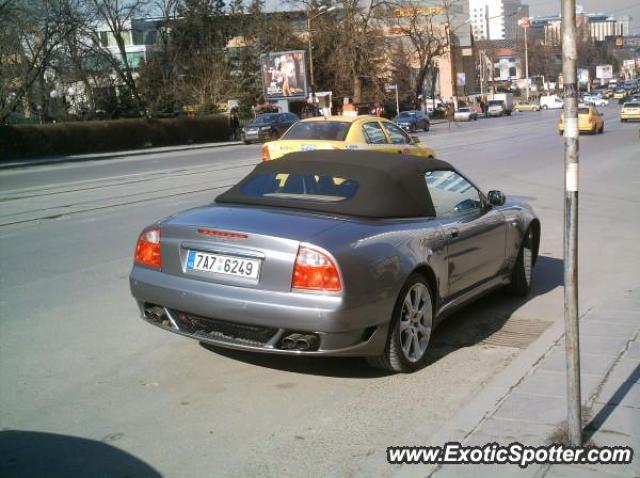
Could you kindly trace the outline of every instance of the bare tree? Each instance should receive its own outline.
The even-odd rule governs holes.
[[[48,0],[31,1],[27,0],[5,0],[0,6],[0,21],[2,25],[0,32],[0,123],[5,123],[10,115],[21,105],[35,83],[42,80],[46,70],[50,65],[53,54],[69,33],[69,27],[63,20],[59,2]]]
[[[432,73],[432,96],[437,72],[437,59],[447,53],[452,45],[450,27],[451,18],[450,11],[453,0],[441,0],[439,4],[425,8],[424,3],[416,0],[399,0],[392,8],[396,26],[402,31],[411,45],[412,61],[417,71],[415,86],[415,94],[416,98],[423,94],[424,84],[428,74]]]
[[[128,42],[127,37],[132,34],[132,20],[137,16],[142,16],[148,4],[148,0],[90,0],[90,4],[93,8],[95,25],[91,35],[96,51],[101,53],[109,62],[113,70],[126,87],[135,100],[136,104],[144,116],[149,118],[146,103],[140,93],[134,77],[134,68],[131,64],[127,55],[126,47]],[[100,23],[104,25],[113,38],[116,44],[118,55],[113,54],[101,45],[101,40],[99,36]]]

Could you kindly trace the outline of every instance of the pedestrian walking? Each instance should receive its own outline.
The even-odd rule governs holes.
[[[451,124],[454,120],[454,113],[453,106],[449,104],[446,108],[445,113],[446,118],[448,122],[448,126],[449,130],[451,128]]]
[[[240,138],[240,124],[237,107],[231,108],[229,119],[229,124],[231,135],[231,141],[238,141]]]

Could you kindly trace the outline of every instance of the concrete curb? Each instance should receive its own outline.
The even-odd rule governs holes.
[[[468,404],[443,428],[431,437],[423,436],[416,436],[413,444],[418,446],[427,445],[440,446],[448,442],[462,442],[476,430],[486,418],[490,417],[498,408],[504,399],[508,397],[511,391],[531,373],[535,370],[535,365],[542,361],[546,355],[564,337],[564,324],[563,320],[557,320],[529,347],[518,356],[503,370]],[[404,465],[394,474],[394,478],[421,478],[428,477],[440,467],[437,463],[428,465]],[[589,310],[583,316],[589,313]]]
[[[136,156],[194,150],[242,145],[245,143],[239,141],[231,142],[205,143],[188,145],[163,147],[100,153],[39,158],[17,160],[9,162],[0,162],[0,169],[10,169],[52,164],[104,160],[125,157]]]

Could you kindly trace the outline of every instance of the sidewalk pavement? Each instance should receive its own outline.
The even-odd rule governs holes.
[[[183,151],[232,146],[245,144],[241,141],[229,141],[225,142],[202,143],[151,148],[88,154],[49,157],[25,159],[19,159],[8,161],[0,161],[0,169],[8,169],[41,165],[62,163],[88,161],[102,160],[134,156]]]
[[[633,463],[626,465],[531,465],[524,469],[514,465],[402,465],[395,477],[533,477],[537,478],[602,477],[640,477],[640,350],[640,288],[626,292],[623,298],[612,301],[583,315],[580,321],[581,385],[583,412],[584,442],[589,445],[602,446],[626,445],[634,449]],[[516,441],[526,445],[539,445],[566,442],[566,382],[563,322],[553,326],[533,346],[519,357],[490,383],[446,428],[426,442],[407,444],[441,446],[450,441],[461,442],[465,445],[481,445],[496,442],[504,446]]]

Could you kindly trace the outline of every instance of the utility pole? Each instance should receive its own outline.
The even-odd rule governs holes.
[[[579,179],[579,140],[577,106],[577,59],[576,36],[576,7],[575,0],[561,0],[562,24],[562,50],[564,89],[564,162],[565,168],[564,241],[564,310],[567,386],[568,436],[570,444],[574,446],[582,446],[581,394],[580,377],[578,291],[578,201]]]
[[[307,27],[308,45],[309,65],[309,69],[311,88],[312,94],[311,92],[312,103],[315,108],[316,100],[316,89],[314,76],[313,57],[312,38],[311,21],[322,15],[335,10],[336,6],[327,7],[326,5],[321,5],[318,9],[317,13],[312,16],[311,11],[307,8]]]
[[[519,26],[523,27],[524,31],[524,41],[525,49],[524,47],[525,55],[525,66],[526,88],[526,100],[528,103],[529,97],[529,79],[528,56],[528,48],[527,31],[530,25],[530,17],[522,17],[518,22]]]

